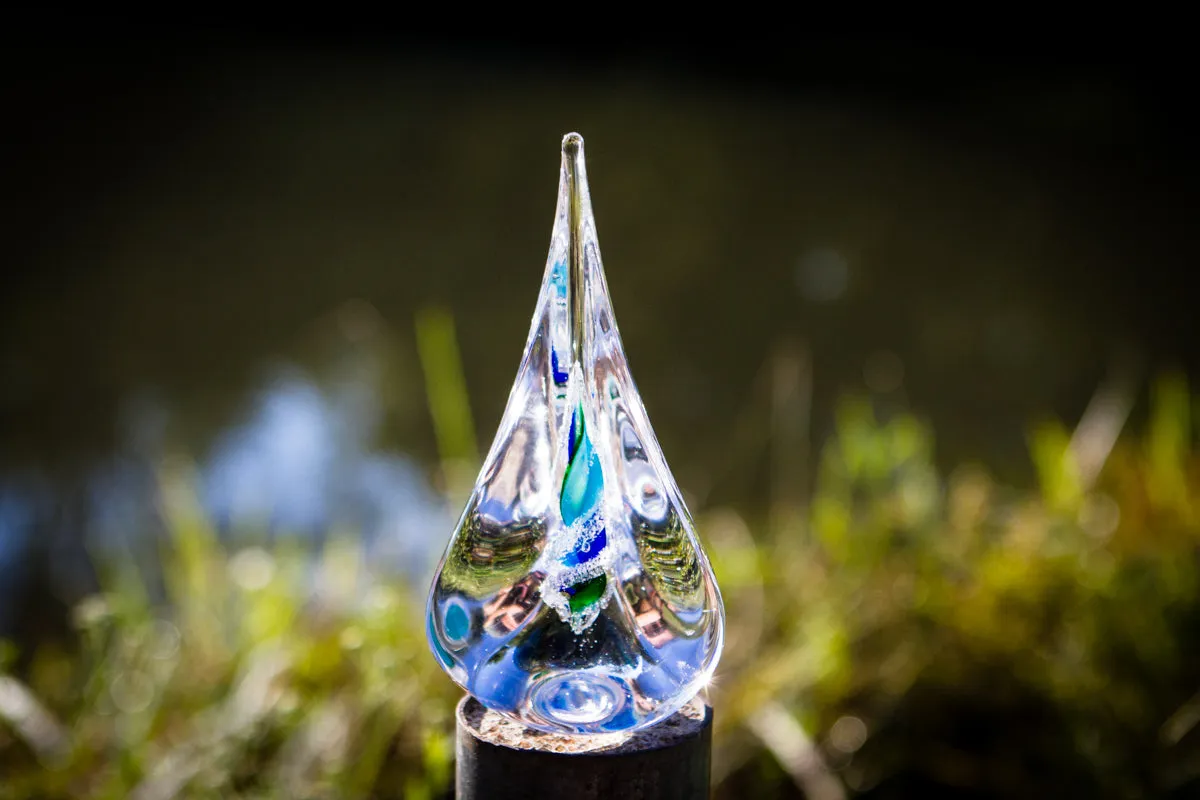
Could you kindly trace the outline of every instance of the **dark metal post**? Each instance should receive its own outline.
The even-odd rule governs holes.
[[[597,736],[563,736],[534,731],[486,709],[469,695],[457,705],[457,800],[526,800],[530,798],[568,798],[572,800],[705,800],[710,795],[712,709],[696,698],[675,715],[648,729],[634,734],[613,734]]]

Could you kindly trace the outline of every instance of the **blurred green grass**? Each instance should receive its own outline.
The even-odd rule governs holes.
[[[1029,434],[1033,489],[1001,485],[979,464],[940,473],[934,463],[935,431],[911,412],[881,412],[867,397],[847,397],[840,403],[835,434],[817,450],[809,486],[780,482],[771,505],[754,514],[726,506],[702,509],[696,519],[726,598],[730,640],[710,694],[716,710],[716,796],[891,797],[933,792],[970,796],[1194,796],[1200,785],[1200,561],[1200,454],[1190,416],[1196,403],[1183,376],[1164,375],[1155,380],[1147,422],[1130,432],[1119,413],[1094,430],[1043,420]],[[352,530],[335,534],[316,556],[288,540],[231,548],[221,543],[195,497],[196,482],[186,457],[158,465],[159,499],[169,535],[159,543],[167,603],[157,603],[133,562],[98,562],[103,590],[74,609],[77,637],[70,647],[43,646],[16,672],[14,647],[0,649],[0,798],[338,797],[435,798],[452,792],[454,688],[428,652],[423,629],[423,588],[369,570]],[[418,336],[447,492],[463,494],[464,461],[478,458],[451,321],[443,311],[418,319]],[[775,473],[804,476],[793,462],[807,458],[780,429]]]

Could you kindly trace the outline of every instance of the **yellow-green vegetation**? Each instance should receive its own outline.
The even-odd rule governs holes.
[[[1168,375],[1154,386],[1146,431],[1119,437],[1091,482],[1082,477],[1077,455],[1084,443],[1058,423],[1038,425],[1029,441],[1040,490],[1025,492],[999,485],[979,466],[966,466],[941,479],[932,466],[933,432],[907,414],[879,422],[866,402],[851,400],[842,405],[836,436],[823,450],[807,525],[793,534],[737,535],[741,521],[724,510],[709,515],[708,526],[719,534],[713,560],[726,595],[733,648],[719,681],[718,735],[741,761],[755,758],[753,736],[771,746],[771,710],[782,708],[816,739],[820,758],[790,769],[793,779],[820,795],[821,778],[835,774],[848,789],[884,796],[911,796],[935,789],[995,796],[1193,796],[1200,788],[1200,577],[1200,455],[1190,426],[1192,399],[1182,378]],[[774,742],[774,759],[788,769],[785,742]]]
[[[406,587],[378,582],[366,571],[357,542],[345,536],[332,539],[315,560],[297,547],[223,549],[193,501],[185,473],[172,465],[162,472],[162,498],[172,536],[163,543],[163,571],[170,603],[152,608],[138,576],[120,564],[109,564],[105,591],[76,608],[77,653],[39,652],[22,680],[0,676],[0,794],[1,798],[338,797],[436,797],[450,783],[453,753],[450,719],[455,694],[427,649],[422,627],[423,599]]]
[[[906,413],[879,419],[868,400],[848,399],[841,405],[835,434],[821,450],[811,497],[795,507],[754,516],[731,508],[708,508],[696,520],[725,594],[730,637],[712,692],[717,714],[715,793],[731,797],[812,796],[912,796],[937,789],[983,796],[1191,796],[1200,789],[1200,455],[1191,426],[1192,396],[1182,378],[1166,377],[1154,386],[1147,420],[1117,437],[1094,472],[1080,467],[1080,432],[1044,422],[1029,437],[1036,488],[1020,490],[1000,485],[979,465],[938,473],[931,428]],[[287,544],[227,550],[195,503],[187,467],[171,462],[160,467],[162,508],[170,531],[161,548],[167,603],[151,603],[141,576],[125,563],[101,563],[103,592],[76,608],[74,650],[39,650],[19,675],[5,672],[16,654],[0,650],[0,798],[150,798],[445,797],[452,783],[454,689],[428,650],[423,629],[424,587],[405,586],[369,572],[352,535],[334,536],[317,556]]]

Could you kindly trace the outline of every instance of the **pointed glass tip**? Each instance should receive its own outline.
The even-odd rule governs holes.
[[[562,143],[562,148],[563,154],[572,157],[582,153],[584,141],[582,136],[576,132],[567,133],[563,138]]]
[[[486,706],[534,728],[559,733],[603,733],[644,728],[674,713],[708,683],[722,650],[724,615],[719,591],[678,488],[662,454],[631,375],[619,335],[600,258],[579,133],[569,133],[563,139],[557,209],[545,271],[522,360],[496,436],[430,589],[426,628],[433,653],[451,677]]]

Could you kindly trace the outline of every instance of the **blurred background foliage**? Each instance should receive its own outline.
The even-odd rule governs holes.
[[[713,72],[711,62],[621,57],[580,63],[574,82],[525,54],[268,45],[192,50],[179,62],[153,52],[20,52],[26,79],[6,88],[16,117],[5,232],[17,270],[0,278],[0,798],[449,797],[453,772],[453,690],[423,640],[423,594],[504,403],[542,270],[561,132],[587,135],[593,196],[618,318],[635,377],[717,572],[729,613],[728,644],[710,695],[716,709],[716,797],[995,796],[1193,797],[1200,791],[1200,460],[1193,301],[1171,277],[1196,251],[1183,191],[1196,173],[1138,75],[1091,61],[1069,70],[873,44],[806,47],[789,62],[758,62],[774,82]],[[882,58],[922,93],[866,67]],[[834,65],[852,80],[800,78]]]
[[[1196,682],[1200,646],[1190,634],[1199,622],[1200,453],[1191,428],[1192,397],[1179,375],[1158,379],[1147,431],[1120,437],[1090,480],[1081,475],[1078,440],[1060,423],[1044,423],[1029,436],[1039,480],[1034,491],[1007,488],[974,464],[942,476],[932,462],[934,439],[928,425],[905,411],[881,417],[869,399],[855,396],[840,403],[836,434],[822,446],[811,498],[797,506],[780,497],[767,515],[744,515],[729,507],[706,508],[698,517],[729,607],[729,640],[711,695],[717,714],[716,795],[886,796],[943,790],[1004,796],[1085,791],[1092,796],[1189,796],[1200,787],[1200,696]],[[177,458],[158,466],[158,500],[167,532],[157,546],[165,595],[156,602],[130,560],[100,561],[100,589],[72,609],[76,639],[35,649],[19,672],[0,676],[0,762],[4,797],[443,797],[452,778],[454,690],[428,653],[423,634],[422,587],[374,574],[353,532],[335,533],[315,551],[288,539],[269,544],[224,544],[197,501],[190,463]]]

